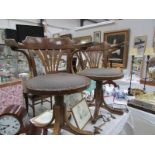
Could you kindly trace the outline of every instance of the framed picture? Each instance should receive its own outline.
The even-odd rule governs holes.
[[[64,38],[68,38],[72,39],[72,34],[64,34],[66,35],[62,35],[59,37]]]
[[[91,113],[87,104],[84,98],[83,100],[82,100],[72,108],[73,117],[74,117],[76,124],[79,129],[83,129],[90,119],[92,118]]]
[[[59,33],[55,33],[54,35],[53,33],[53,38],[59,38],[60,36],[60,34]]]
[[[99,43],[101,42],[101,31],[96,31],[95,33],[94,31],[93,40],[94,42]]]
[[[128,52],[129,48],[128,50],[129,38],[129,31],[128,29],[126,30],[115,31],[109,32],[105,32],[104,35],[104,41],[108,42],[110,44],[116,44],[125,43],[125,45],[120,47],[120,49],[119,49],[115,52],[112,53],[111,58],[115,58],[121,60],[116,63],[115,61],[113,64],[114,67],[120,67],[125,68],[127,67],[128,57]]]
[[[137,53],[138,51],[137,56],[139,57],[143,57],[146,46],[147,38],[147,36],[136,36],[134,40],[134,48],[137,48]]]
[[[58,71],[66,71],[67,69],[67,55],[62,55],[60,60],[59,61],[58,67]]]
[[[76,37],[72,39],[74,40],[76,44],[83,44],[87,43],[92,42],[92,37],[90,36],[84,36],[80,37]]]
[[[5,44],[5,33],[4,29],[0,29],[0,44]]]
[[[68,109],[71,109],[72,108],[83,99],[83,95],[80,91],[80,93],[76,93],[68,95],[65,95],[64,97],[64,101],[67,106]]]
[[[136,36],[134,40],[134,48],[137,48],[137,56],[135,56],[134,60],[133,69],[133,73],[138,77],[142,77],[143,67],[143,58],[146,46],[147,38],[147,36]]]

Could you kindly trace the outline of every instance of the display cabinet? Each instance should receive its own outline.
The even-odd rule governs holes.
[[[29,68],[26,56],[22,53],[21,52],[17,52],[13,51],[11,52],[17,53],[17,69],[18,75],[21,73],[29,73]]]
[[[26,57],[25,58],[24,54],[17,52],[12,51],[9,47],[4,44],[0,44],[0,74],[1,78],[0,78],[1,80],[0,81],[2,82],[2,76],[6,76],[8,75],[12,77],[12,76],[15,77],[19,77],[19,74],[22,73],[29,73],[29,69]]]
[[[15,75],[16,77],[17,75],[17,53],[11,52],[11,49],[10,48],[6,46],[1,44],[0,47],[0,70],[3,72],[7,72],[8,74],[8,72]]]

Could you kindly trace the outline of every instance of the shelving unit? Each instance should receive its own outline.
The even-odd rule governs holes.
[[[15,75],[16,77],[17,75],[17,53],[13,52],[12,52],[10,48],[6,46],[1,44],[0,46],[4,47],[3,48],[1,52],[0,50],[0,70],[3,71],[9,72]]]
[[[3,71],[8,72],[12,74],[16,77],[18,77],[19,74],[24,72],[27,73],[29,72],[29,69],[26,57],[21,53],[12,51],[9,47],[4,44],[0,44],[1,48],[0,55],[0,70]]]
[[[17,64],[18,62],[17,67],[18,74],[23,73],[29,73],[29,68],[27,60],[24,54],[23,54],[19,52],[17,52]]]

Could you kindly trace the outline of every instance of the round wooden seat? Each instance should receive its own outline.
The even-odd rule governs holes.
[[[74,93],[79,92],[88,87],[90,83],[90,80],[87,78],[79,75],[75,75],[66,73],[58,73],[54,74],[50,74],[41,76],[38,76],[32,79],[27,82],[27,87],[29,91],[33,94],[38,95],[61,95]]]
[[[78,73],[78,74],[86,76],[94,80],[100,80],[98,81],[109,80],[114,80],[119,79],[123,77],[123,74],[121,70],[120,69],[110,68],[89,68],[91,69],[86,69]]]

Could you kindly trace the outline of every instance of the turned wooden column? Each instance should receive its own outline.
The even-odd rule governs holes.
[[[65,124],[65,107],[64,100],[64,96],[55,96],[55,104],[53,108],[54,112],[55,123],[54,126],[54,134],[60,134],[61,127],[62,128]]]
[[[97,120],[99,116],[98,113],[99,115],[99,110],[102,104],[103,98],[103,92],[102,85],[102,81],[96,81],[95,97],[95,105],[96,103],[95,108],[93,119],[92,121],[94,124]]]

